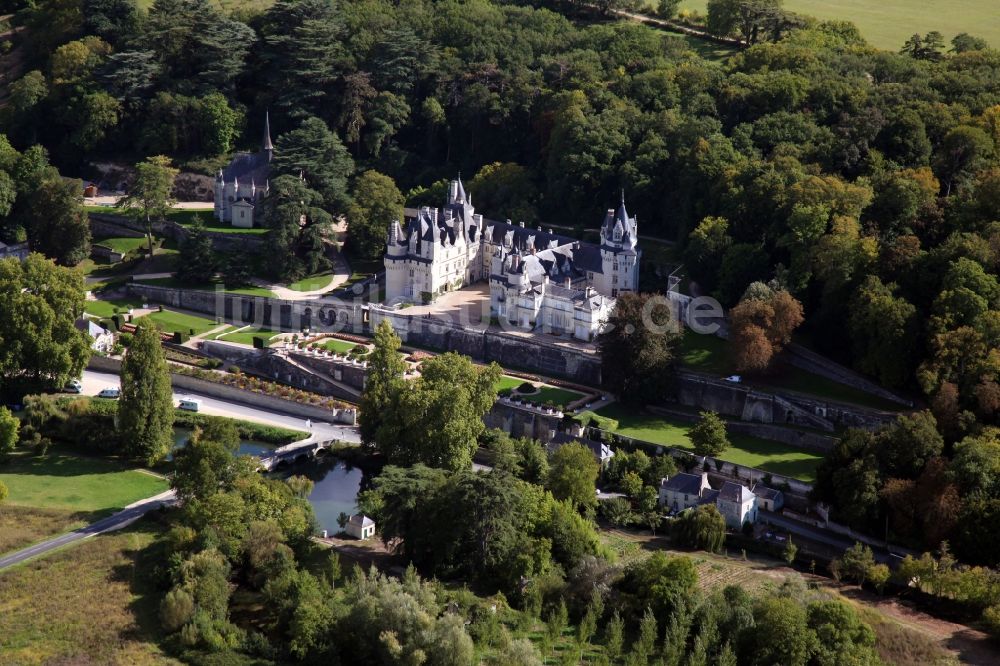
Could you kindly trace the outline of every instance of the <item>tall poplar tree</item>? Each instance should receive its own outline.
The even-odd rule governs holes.
[[[394,389],[402,381],[406,366],[399,352],[401,342],[388,320],[383,320],[376,328],[374,336],[374,348],[369,358],[368,373],[361,402],[360,423],[360,432],[363,443],[367,446],[374,446],[376,433],[383,421],[385,411],[392,406]]]
[[[126,453],[131,457],[151,465],[163,459],[167,454],[173,441],[173,401],[169,372],[160,343],[158,330],[149,326],[142,326],[137,329],[134,339],[122,364],[121,379],[121,396],[118,413],[118,431]]]

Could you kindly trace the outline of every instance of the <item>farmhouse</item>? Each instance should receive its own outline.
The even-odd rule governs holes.
[[[732,529],[740,529],[746,522],[751,524],[757,521],[758,496],[748,488],[738,483],[726,480],[718,490],[711,489],[707,472],[701,474],[679,473],[671,477],[662,479],[659,492],[659,504],[674,512],[680,512],[704,504],[714,504],[725,519],[728,527]]]
[[[484,218],[474,208],[460,178],[451,182],[444,208],[422,207],[404,229],[397,219],[389,224],[386,258],[386,302],[431,303],[439,294],[482,281],[489,282],[491,314],[504,322],[526,329],[540,328],[548,332],[570,335],[582,340],[592,340],[620,293],[637,291],[639,258],[637,220],[627,214],[623,194],[619,208],[608,210],[601,227],[599,244],[588,243],[548,230]]]

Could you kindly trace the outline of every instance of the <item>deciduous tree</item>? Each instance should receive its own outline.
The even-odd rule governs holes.
[[[174,168],[169,157],[158,155],[146,159],[135,166],[135,179],[127,195],[120,200],[117,205],[126,210],[132,211],[137,219],[145,224],[150,257],[153,253],[153,222],[163,220],[173,205],[172,192],[178,169]]]

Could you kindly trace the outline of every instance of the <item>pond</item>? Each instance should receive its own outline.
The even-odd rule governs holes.
[[[265,455],[277,448],[276,445],[252,440],[241,440],[240,445],[237,451],[238,455],[253,455],[260,456]],[[174,450],[183,447],[191,434],[192,430],[187,428],[174,428]],[[168,455],[168,459],[172,457]]]
[[[327,456],[322,456],[310,462],[294,466],[282,475],[285,476],[293,474],[305,476],[314,482],[314,489],[307,499],[313,508],[318,524],[319,530],[326,530],[332,535],[340,531],[337,519],[341,512],[351,515],[357,511],[356,503],[358,494],[362,488],[364,474],[360,468],[350,466],[342,460]]]

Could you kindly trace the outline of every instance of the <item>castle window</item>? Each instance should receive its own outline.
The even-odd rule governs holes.
[[[622,237],[622,232],[620,228],[616,228],[613,235],[615,241],[621,241]]]

